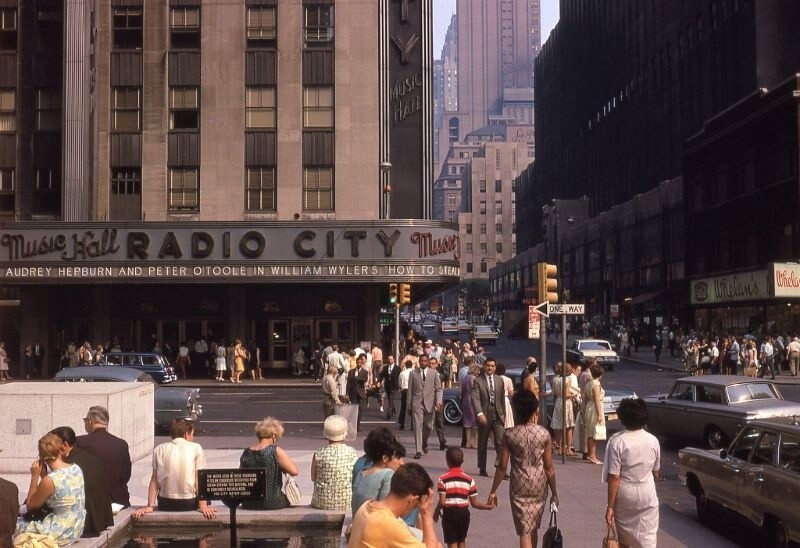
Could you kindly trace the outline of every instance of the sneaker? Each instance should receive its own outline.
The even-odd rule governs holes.
[[[382,412],[384,412],[384,410],[383,406],[381,406],[379,411]]]

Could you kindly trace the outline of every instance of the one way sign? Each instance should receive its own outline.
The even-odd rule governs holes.
[[[581,315],[585,314],[585,304],[548,304],[548,316],[553,314],[560,315],[566,314],[569,315]]]

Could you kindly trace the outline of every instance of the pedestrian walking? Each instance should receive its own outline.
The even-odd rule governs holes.
[[[414,431],[416,452],[413,458],[420,459],[423,453],[428,454],[428,439],[434,427],[435,411],[442,407],[442,394],[441,381],[438,372],[429,368],[429,357],[423,354],[419,359],[419,369],[413,371],[409,377],[408,400],[409,407],[408,413],[412,418],[412,427]]]
[[[336,406],[343,403],[339,398],[337,382],[337,376],[338,370],[335,366],[329,365],[327,368],[327,373],[323,378],[321,387],[323,394],[323,410],[325,418],[335,414]]]
[[[480,476],[489,477],[486,468],[489,435],[493,437],[496,455],[499,455],[505,429],[505,387],[500,377],[496,375],[496,359],[489,357],[484,366],[483,374],[473,380],[472,391],[472,398],[478,425],[478,453],[477,460]]]
[[[434,427],[439,443],[439,449],[443,451],[447,448],[447,443],[445,435],[444,425],[443,406],[441,400],[435,408],[434,417]],[[430,369],[437,372],[440,376],[440,380],[444,383],[445,374],[439,370],[439,363],[437,358],[433,356],[429,358]]]
[[[408,396],[409,380],[414,364],[410,359],[403,362],[405,368],[400,373],[398,379],[398,384],[401,396],[401,402],[398,417],[398,423],[400,431],[405,429],[408,401]]]

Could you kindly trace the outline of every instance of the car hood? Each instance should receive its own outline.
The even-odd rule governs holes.
[[[744,411],[748,414],[748,418],[755,419],[796,415],[800,415],[800,403],[783,400],[752,400],[754,401],[743,402],[730,405],[731,409],[738,409]]]
[[[577,350],[586,356],[617,356],[616,352],[612,350],[602,350],[594,349],[588,350]]]
[[[635,392],[630,390],[606,390],[604,400],[618,401],[623,399],[632,398],[636,398],[637,396]]]

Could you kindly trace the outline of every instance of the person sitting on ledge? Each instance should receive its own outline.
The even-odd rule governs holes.
[[[208,520],[215,516],[217,510],[206,501],[197,499],[197,471],[205,467],[206,461],[202,447],[194,441],[194,423],[185,419],[175,419],[170,424],[171,441],[163,443],[156,447],[153,453],[153,471],[148,490],[148,505],[134,511],[134,517],[138,518],[147,513],[152,512],[156,501],[160,511],[188,511],[199,510]]]

